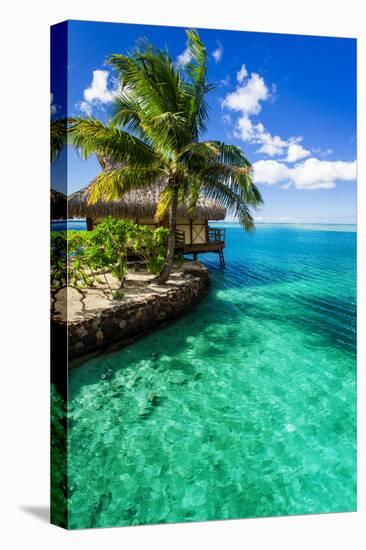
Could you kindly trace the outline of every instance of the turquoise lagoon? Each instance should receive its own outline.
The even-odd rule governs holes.
[[[226,271],[218,271],[218,258],[207,256],[202,258],[210,269],[212,289],[208,297],[187,315],[126,348],[87,361],[69,372],[69,520],[71,528],[78,528],[349,511],[356,509],[356,234],[353,226],[260,225],[253,235],[246,234],[236,225],[227,225]]]

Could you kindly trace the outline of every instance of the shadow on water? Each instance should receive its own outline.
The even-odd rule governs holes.
[[[322,340],[319,345],[326,345],[351,354],[356,354],[356,306],[352,304],[352,299],[342,299],[327,295],[320,295],[316,297],[302,294],[298,296],[293,296],[288,308],[278,313],[275,309],[269,309],[258,304],[247,310],[247,315],[252,318],[256,318],[259,322],[264,319],[268,322],[274,322],[278,325],[283,323],[285,335],[287,325]]]
[[[306,317],[305,329],[318,334],[327,339],[331,346],[352,354],[356,354],[356,307],[351,298],[349,300],[326,296],[307,296],[302,299],[302,304],[310,314]]]
[[[267,286],[268,285],[272,286],[278,284],[297,282],[302,280],[306,280],[310,277],[302,271],[294,269],[274,267],[273,265],[259,264],[244,258],[230,263],[225,271],[221,271],[212,267],[210,262],[205,262],[211,274],[216,282],[221,286],[236,289]]]

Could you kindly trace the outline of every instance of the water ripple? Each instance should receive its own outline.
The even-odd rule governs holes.
[[[253,237],[236,228],[227,229],[226,268],[224,273],[217,269],[217,256],[207,255],[205,260],[211,271],[213,285],[210,295],[190,313],[169,326],[120,351],[90,360],[70,373],[69,388],[69,481],[70,491],[69,506],[71,527],[88,527],[344,511],[355,509],[356,317],[355,234],[351,232],[275,227],[260,227]]]

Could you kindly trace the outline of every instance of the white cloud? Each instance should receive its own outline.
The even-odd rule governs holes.
[[[257,115],[261,110],[261,102],[268,99],[269,91],[262,77],[256,73],[252,73],[249,79],[247,79],[241,75],[244,65],[236,77],[240,83],[234,92],[227,94],[222,103],[222,106],[232,110],[241,112],[244,116]]]
[[[329,148],[328,148],[325,150],[323,150],[319,148],[313,148],[312,147],[311,152],[317,154],[319,155],[317,156],[324,157],[331,155],[333,152],[333,150]]]
[[[77,107],[89,117],[92,113],[93,107],[103,105],[112,102],[117,92],[117,83],[110,80],[110,72],[106,70],[94,70],[91,84],[88,88],[84,89],[83,96],[84,99],[77,104]]]
[[[228,74],[225,78],[220,80],[220,84],[223,86],[228,86],[230,83],[230,77]]]
[[[265,129],[259,136],[258,142],[263,144],[261,146],[257,151],[258,153],[260,152],[272,157],[280,155],[284,153],[286,147],[288,147],[288,142],[284,140],[278,135],[273,136]]]
[[[254,178],[257,183],[264,183],[269,185],[273,185],[278,183],[283,182],[289,177],[289,168],[283,163],[273,160],[261,160],[253,163],[254,174]]]
[[[214,59],[216,63],[220,62],[222,58],[223,54],[223,47],[221,43],[219,41],[218,43],[218,47],[214,50],[212,52],[212,56]]]
[[[111,102],[114,98],[116,90],[112,90],[108,88],[108,84],[109,72],[105,70],[93,70],[93,78],[90,87],[84,90],[84,98],[87,102],[91,103],[94,101],[98,101],[102,103],[106,103]]]
[[[290,188],[292,184],[291,182],[287,182],[287,183],[280,186],[281,189],[286,190]]]
[[[248,75],[248,72],[244,63],[241,68],[237,73],[237,81],[241,84]]]
[[[187,48],[177,57],[176,64],[179,66],[183,66],[190,62],[192,58],[192,55],[189,49]]]
[[[82,111],[85,115],[90,116],[91,116],[92,112],[92,104],[86,101],[82,101],[77,104],[77,105],[81,112]]]
[[[225,114],[221,116],[221,119],[224,124],[232,124],[231,116],[229,114]]]
[[[288,142],[284,140],[279,136],[273,136],[266,130],[261,122],[253,123],[250,117],[243,115],[237,121],[236,127],[234,131],[234,137],[235,137],[244,141],[260,145],[260,148],[256,151],[263,153],[271,157],[284,154],[286,149],[288,146]]]
[[[254,218],[255,222],[264,223],[292,223],[297,221],[296,218],[291,217],[287,216],[274,217],[272,216],[254,216]]]
[[[278,135],[272,135],[264,126],[260,121],[254,122],[253,117],[259,114],[262,109],[262,103],[271,100],[275,95],[277,91],[275,83],[269,88],[262,76],[256,73],[249,74],[244,63],[236,75],[238,83],[235,91],[228,93],[222,102],[222,108],[241,113],[236,121],[233,134],[237,139],[254,144],[258,144],[259,147],[256,152],[265,154],[270,157],[273,157],[286,154],[286,162],[295,162],[311,155],[311,153],[298,143],[302,141],[302,137],[292,137],[288,139],[284,139]]]
[[[243,64],[237,74],[237,78],[238,84],[235,91],[227,94],[222,103],[222,107],[232,111],[240,112],[240,116],[237,118],[233,136],[242,141],[260,145],[257,152],[266,154],[271,157],[285,154],[290,145],[297,143],[301,138],[293,138],[286,140],[277,135],[272,135],[264,126],[261,122],[253,122],[252,117],[259,114],[262,108],[262,103],[269,100],[271,96],[276,90],[276,86],[272,85],[271,92],[264,80],[258,73],[251,73],[250,77],[245,64]],[[295,150],[290,154],[295,157]]]
[[[314,158],[309,158],[291,169],[294,183],[297,188],[329,188],[334,187],[337,180],[350,181],[356,181],[356,161],[351,162],[335,161],[325,161]]]
[[[288,216],[280,216],[278,219],[278,221],[284,223],[289,222],[291,222],[295,221],[295,218]]]
[[[305,160],[291,167],[281,162],[273,160],[262,160],[253,164],[255,182],[271,185],[282,183],[282,188],[287,190],[292,183],[296,189],[331,189],[335,187],[338,180],[347,181],[356,181],[356,161],[351,162],[335,161],[326,161],[317,159],[313,157]]]
[[[54,115],[59,109],[59,105],[58,107],[55,103],[54,105],[54,96],[52,92],[51,91],[50,98],[50,103],[51,115]]]
[[[307,150],[301,145],[297,143],[290,143],[288,147],[287,154],[286,162],[295,162],[302,159],[311,156],[311,151]]]

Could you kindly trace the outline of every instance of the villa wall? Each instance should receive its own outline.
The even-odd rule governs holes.
[[[183,231],[185,236],[185,244],[202,244],[207,242],[206,227],[207,223],[203,220],[194,220],[191,222],[188,218],[178,217],[176,222],[176,226],[177,230]],[[140,218],[136,221],[139,223],[147,226],[152,229],[156,227],[154,219],[150,218]]]
[[[113,344],[124,345],[131,343],[153,329],[160,326],[168,321],[175,319],[190,309],[196,304],[207,294],[210,284],[210,280],[206,269],[201,264],[191,269],[184,269],[174,283],[166,285],[165,289],[154,292],[142,299],[123,301],[115,306],[93,314],[89,314],[82,320],[68,322],[69,354],[69,359],[74,359],[96,352]]]

